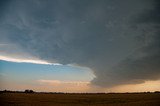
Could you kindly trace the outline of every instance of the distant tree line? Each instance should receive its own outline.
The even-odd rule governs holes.
[[[0,91],[0,95],[2,93],[40,93],[53,94],[118,94],[114,92],[106,93],[71,93],[57,92],[36,92],[32,90],[28,89],[27,89],[23,91],[18,91],[4,90]],[[150,91],[146,92],[132,92],[135,93],[160,93],[160,91],[148,92]],[[128,93],[130,92],[126,92],[124,93]],[[123,93],[122,92],[122,94],[123,94]]]
[[[6,90],[0,91],[0,93],[36,93],[32,90],[27,89],[24,91],[16,91]]]
[[[156,91],[153,93],[160,93],[160,91]]]

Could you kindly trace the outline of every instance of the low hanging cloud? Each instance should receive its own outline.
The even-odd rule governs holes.
[[[26,1],[22,0],[12,1],[1,2],[1,6],[3,3],[3,12],[1,9],[0,24],[0,44],[15,44],[19,49],[28,53],[32,56],[48,62],[49,63],[72,64],[78,64],[79,66],[91,68],[96,76],[92,81],[92,84],[108,87],[123,84],[138,83],[142,83],[147,80],[156,80],[160,78],[160,36],[159,38],[160,31],[159,0],[124,0],[120,1],[116,0],[80,0],[82,1],[66,0],[62,1],[56,0],[48,0],[44,1],[40,0],[30,0]],[[11,55],[6,50],[6,54]]]
[[[64,85],[62,86],[66,85],[65,86],[69,85],[73,86],[71,85],[78,86],[84,86],[85,84],[85,86],[89,84],[90,84],[90,82],[84,81],[67,81],[53,80],[45,80],[42,79],[37,81],[38,82],[41,84],[48,84],[56,86],[59,86]]]
[[[40,86],[41,85],[43,86],[43,90],[45,89],[49,89],[47,88],[50,87],[52,92],[55,91],[72,92],[72,93],[75,92],[85,92],[90,89],[90,82],[84,81],[67,81],[53,80],[48,80],[42,79],[35,81],[39,84],[36,84]]]

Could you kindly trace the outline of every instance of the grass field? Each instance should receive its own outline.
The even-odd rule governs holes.
[[[3,93],[1,94],[0,95],[0,100],[1,102],[0,106],[160,106],[160,93],[128,93],[116,94],[118,93],[112,94],[54,94],[36,93]]]

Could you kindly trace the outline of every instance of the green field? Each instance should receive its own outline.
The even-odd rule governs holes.
[[[0,106],[160,106],[160,93],[125,93],[117,94],[119,93],[111,94],[54,94],[36,93],[1,93],[0,95],[0,99],[1,103]]]

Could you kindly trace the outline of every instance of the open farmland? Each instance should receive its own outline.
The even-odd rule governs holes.
[[[160,106],[160,93],[122,93],[104,94],[62,94],[40,93],[4,93],[0,94],[1,105],[0,106]]]

